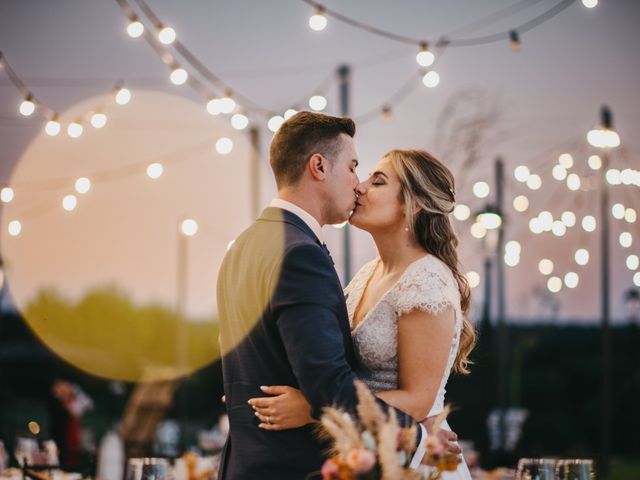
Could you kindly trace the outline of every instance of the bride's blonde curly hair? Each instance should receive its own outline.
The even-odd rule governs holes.
[[[460,342],[453,368],[456,372],[465,374],[469,373],[468,367],[471,362],[468,357],[476,342],[476,332],[468,317],[471,295],[470,288],[466,277],[460,270],[457,249],[459,241],[451,223],[449,216],[453,211],[455,204],[455,180],[449,169],[441,162],[428,152],[419,150],[393,150],[385,155],[390,161],[399,178],[401,185],[400,200],[405,207],[409,227],[419,245],[429,253],[435,256],[448,266],[457,282],[460,295],[463,320]]]

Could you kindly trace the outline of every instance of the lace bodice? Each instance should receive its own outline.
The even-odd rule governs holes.
[[[427,255],[410,264],[395,285],[391,287],[367,313],[352,331],[355,353],[359,364],[356,368],[358,376],[375,392],[398,388],[397,320],[401,315],[417,309],[436,314],[451,306],[455,309],[455,330],[448,360],[430,416],[439,413],[444,407],[445,387],[458,350],[463,319],[460,304],[460,296],[457,284],[449,268],[433,255]],[[369,280],[380,259],[376,258],[362,267],[345,289],[346,300],[350,323],[353,323],[354,314]],[[425,347],[428,348],[428,339],[425,339]]]

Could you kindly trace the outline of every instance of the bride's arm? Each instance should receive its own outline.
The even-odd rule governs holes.
[[[455,328],[455,311],[451,307],[437,314],[428,313],[421,310],[414,310],[399,317],[397,337],[398,347],[398,389],[380,392],[376,395],[388,404],[393,406],[405,412],[418,421],[422,421],[428,415],[433,404],[446,367],[453,339]]]

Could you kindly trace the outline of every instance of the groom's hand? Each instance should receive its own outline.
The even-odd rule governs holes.
[[[458,437],[456,433],[451,431],[440,428],[436,434],[439,441],[445,448],[447,453],[458,455],[462,453],[460,446],[456,443]],[[434,417],[429,417],[421,422],[427,431],[428,435],[433,435],[433,428],[436,416],[432,416]]]

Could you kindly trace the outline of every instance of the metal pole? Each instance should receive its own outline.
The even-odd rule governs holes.
[[[609,237],[609,189],[606,174],[609,164],[609,157],[605,146],[603,150],[600,180],[601,184],[600,214],[601,228],[601,299],[603,366],[602,442],[601,475],[608,473],[609,463],[611,432],[611,388],[610,381],[611,359],[610,336],[610,309],[609,305],[610,289],[610,260]],[[602,123],[605,128],[611,128],[611,114],[607,107],[603,107],[601,111]]]
[[[340,114],[343,116],[349,116],[349,98],[350,76],[350,67],[347,65],[342,65],[338,67],[339,90],[340,100]],[[350,226],[347,222],[343,229],[343,248],[344,256],[343,279],[343,284],[346,286],[351,279],[351,256],[350,233]]]
[[[251,176],[250,194],[251,198],[251,220],[256,219],[260,213],[260,199],[261,195],[260,186],[260,144],[259,129],[255,126],[250,129],[251,154],[250,162]]]
[[[496,205],[495,204],[496,213],[502,218],[502,223],[498,230],[498,239],[496,247],[496,272],[497,294],[497,315],[498,337],[499,379],[500,435],[500,444],[503,451],[505,451],[506,429],[505,415],[508,404],[507,399],[507,337],[505,313],[505,302],[504,263],[503,259],[504,245],[504,230],[505,224],[503,208],[504,186],[504,165],[502,159],[496,158],[495,165]]]
[[[178,228],[178,247],[177,270],[177,300],[176,309],[178,317],[176,324],[177,331],[176,336],[177,347],[176,358],[177,368],[179,375],[185,375],[187,361],[187,338],[186,325],[182,322],[186,320],[185,313],[187,280],[188,240],[185,235],[181,232],[181,221],[179,221]],[[177,400],[178,413],[180,421],[180,439],[182,448],[186,448],[186,435],[188,396],[185,376],[181,383],[181,390]]]

